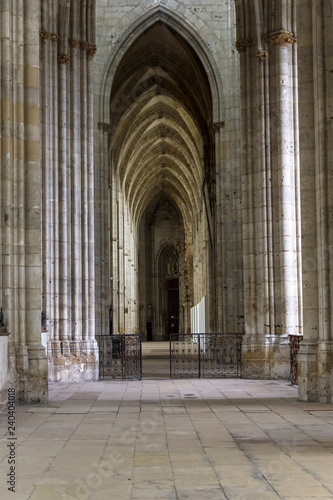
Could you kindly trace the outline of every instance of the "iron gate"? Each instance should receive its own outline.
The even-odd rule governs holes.
[[[300,346],[300,342],[304,339],[302,335],[289,335],[290,355],[290,377],[291,385],[298,385],[298,354]]]
[[[99,349],[99,379],[103,379],[108,378],[126,380],[141,380],[142,376],[142,359],[141,334],[129,334],[119,335],[100,335],[96,337]]]
[[[221,333],[201,334],[170,334],[170,378],[208,378],[241,377],[242,361],[241,353],[242,341],[242,334],[219,334]]]

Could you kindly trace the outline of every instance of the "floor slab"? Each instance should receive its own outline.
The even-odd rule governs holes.
[[[217,500],[304,499],[308,498],[333,499],[333,405],[307,404],[297,401],[297,389],[285,381],[258,381],[237,379],[191,380],[151,379],[130,382],[110,381],[70,384],[51,384],[49,388],[50,398],[48,404],[17,407],[16,450],[16,497],[7,488],[9,441],[6,416],[1,413],[0,496],[2,500],[74,500],[131,500],[166,499]]]

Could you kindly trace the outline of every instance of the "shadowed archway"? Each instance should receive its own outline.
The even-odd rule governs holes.
[[[119,332],[144,331],[152,324],[154,339],[166,338],[168,328],[164,317],[166,312],[159,291],[165,284],[158,283],[158,256],[163,245],[173,245],[177,250],[179,257],[179,308],[182,312],[178,327],[185,331],[190,331],[190,307],[214,288],[210,279],[213,273],[209,266],[214,261],[210,257],[212,250],[212,236],[209,232],[207,213],[214,217],[215,196],[214,183],[214,136],[212,128],[212,94],[207,75],[199,58],[187,41],[165,22],[159,20],[139,36],[124,55],[117,68],[111,89],[110,112],[112,119],[110,130],[110,174],[112,189],[110,196],[111,218],[111,258],[117,285],[113,287],[112,302],[114,312],[114,329]]]

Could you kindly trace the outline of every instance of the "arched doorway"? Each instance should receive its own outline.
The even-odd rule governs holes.
[[[167,294],[167,312],[168,314],[167,319],[168,319],[166,327],[167,333],[167,338],[169,338],[170,334],[175,334],[179,332],[179,279],[169,279],[166,284]]]
[[[163,315],[165,319],[164,324],[164,339],[169,340],[170,333],[178,333],[179,331],[184,329],[184,324],[180,325],[180,315],[179,290],[180,282],[179,259],[179,253],[175,247],[168,245],[163,248],[159,257],[159,273],[161,281],[162,306],[164,311]]]

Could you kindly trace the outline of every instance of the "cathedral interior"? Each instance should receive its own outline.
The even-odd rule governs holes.
[[[49,382],[86,382],[99,380],[97,336],[141,333],[143,341],[167,341],[172,333],[192,333],[195,307],[205,333],[242,334],[243,379],[288,380],[290,368],[289,336],[302,336],[298,357],[298,396],[301,401],[333,402],[332,173],[332,35],[332,1],[290,0],[195,0],[106,0],[3,0],[0,7],[1,39],[1,244],[0,281],[1,285],[0,388],[2,405],[6,402],[8,385],[17,389],[21,403],[47,402]]]
[[[142,500],[163,498],[174,500],[289,500],[333,497],[333,414],[333,0],[0,0],[0,350],[1,498],[22,500]],[[173,339],[191,338],[238,339],[237,362],[241,363],[241,377],[174,378],[155,374],[154,354]],[[151,375],[126,380],[122,350],[130,338],[140,339],[139,352],[151,358]],[[112,339],[112,360],[121,359],[122,380],[108,380],[101,371],[102,339]],[[297,345],[293,368],[299,379],[291,379],[291,345]],[[166,369],[173,364],[167,353],[164,358]],[[208,351],[214,341],[201,340]]]

